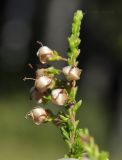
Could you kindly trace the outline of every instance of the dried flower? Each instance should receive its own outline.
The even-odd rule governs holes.
[[[63,72],[65,76],[68,81],[76,80],[80,79],[81,69],[80,69],[77,67],[67,66],[63,68]]]
[[[68,99],[68,94],[66,90],[64,89],[54,89],[53,91],[52,89],[51,95],[52,99],[52,103],[53,103],[57,105],[64,105]]]
[[[31,97],[33,99],[38,103],[39,103],[39,104],[43,102],[42,97],[43,97],[43,93],[41,93],[34,87],[36,86],[33,86],[30,91]]]
[[[38,78],[36,78],[35,83],[35,87],[40,93],[44,93],[45,92],[51,87],[52,87],[53,83],[54,83],[52,79],[53,78],[51,78],[47,76],[42,76]]]
[[[46,120],[48,117],[48,112],[44,109],[40,107],[36,107],[34,108],[29,112],[27,113],[26,118],[29,117],[31,117],[33,121],[36,125],[39,125],[46,121]]]
[[[53,51],[49,48],[47,46],[44,46],[40,47],[37,53],[38,59],[39,57],[40,62],[44,64],[45,63],[47,63],[50,58],[53,57]]]

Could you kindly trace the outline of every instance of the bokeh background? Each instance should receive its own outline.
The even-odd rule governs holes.
[[[82,24],[81,31],[81,36],[82,42],[80,46],[81,50],[81,54],[79,58],[79,67],[84,70],[82,74],[81,79],[78,83],[79,87],[78,98],[82,98],[83,104],[77,116],[80,118],[80,127],[84,127],[89,128],[90,132],[95,138],[97,144],[99,144],[100,148],[109,151],[111,160],[120,160],[122,157],[122,78],[122,13],[122,1],[118,0],[119,1],[92,0],[94,1],[86,0],[26,0],[1,0],[0,3],[0,160],[55,160],[62,157],[66,153],[67,149],[62,139],[61,139],[59,130],[51,124],[36,126],[29,120],[25,120],[24,116],[35,104],[29,100],[29,90],[33,84],[33,82],[22,82],[23,76],[34,77],[34,70],[32,70],[28,67],[28,63],[30,63],[36,68],[37,61],[36,52],[40,46],[36,42],[37,40],[66,56],[67,46],[68,48],[67,38],[70,34],[73,13],[78,9],[82,9],[85,14]],[[53,110],[55,112],[57,108],[49,105]],[[59,62],[56,67],[59,67]]]

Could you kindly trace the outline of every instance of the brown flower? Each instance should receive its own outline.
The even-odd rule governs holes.
[[[34,100],[38,103],[40,103],[38,104],[42,103],[43,99],[43,93],[41,93],[33,86],[30,91],[31,97],[30,98]]]
[[[48,112],[44,109],[40,107],[36,107],[34,108],[29,112],[27,113],[26,118],[31,117],[33,121],[36,125],[39,125],[43,123],[44,121],[45,123],[45,119],[46,120],[48,116]]]
[[[50,58],[53,57],[53,51],[49,48],[47,46],[44,46],[40,47],[37,53],[38,59],[39,57],[40,62],[44,64],[45,63],[47,63]]]
[[[80,79],[81,69],[80,69],[77,67],[67,66],[63,68],[63,72],[65,76],[68,81],[76,80]]]
[[[52,89],[51,95],[52,99],[52,103],[53,103],[57,105],[64,105],[68,99],[68,94],[66,90],[64,89],[54,89],[53,91]]]
[[[52,87],[53,83],[53,81],[51,77],[45,76],[41,76],[38,78],[36,78],[35,83],[35,87],[40,93],[44,93],[45,92],[50,88]]]

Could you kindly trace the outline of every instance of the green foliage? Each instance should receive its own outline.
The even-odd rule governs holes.
[[[99,160],[108,160],[108,158],[109,154],[106,152],[102,151],[99,156]]]
[[[76,87],[72,87],[74,88],[70,88],[69,97],[69,103],[74,102],[75,98],[76,98],[77,90],[79,88]]]
[[[78,48],[81,41],[79,37],[80,33],[80,29],[81,21],[83,17],[83,15],[82,11],[77,11],[74,15],[72,26],[72,31],[71,35],[68,39],[69,44],[68,59],[68,64],[74,66],[75,64],[76,66],[78,62],[76,60],[79,54],[80,54],[80,50]]]
[[[49,67],[47,70],[48,74],[50,74],[55,75],[60,74],[61,71],[53,67]]]
[[[49,57],[49,61],[57,61],[62,59],[62,58],[58,53],[58,52],[54,50],[53,53],[53,55],[50,59]]]
[[[47,103],[51,101],[51,95],[46,95],[42,97],[44,98],[43,99],[44,103]]]
[[[79,134],[81,141],[83,149],[83,151],[87,157],[91,160],[108,160],[108,153],[106,152],[100,152],[98,146],[95,144],[94,139],[94,138],[90,136],[88,129],[79,129]]]
[[[76,112],[78,110],[82,103],[82,100],[81,100],[75,104],[73,108],[73,111]]]
[[[69,117],[61,115],[60,116],[60,117],[62,121],[63,122],[67,123],[68,121],[68,119]]]

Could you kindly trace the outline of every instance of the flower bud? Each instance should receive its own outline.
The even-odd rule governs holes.
[[[40,107],[36,107],[34,108],[29,112],[27,113],[26,118],[29,117],[31,117],[33,121],[36,125],[39,125],[46,121],[46,120],[48,117],[48,112],[44,109]]]
[[[80,79],[81,69],[80,69],[77,67],[67,66],[63,68],[63,72],[65,76],[68,81],[76,80]]]
[[[53,51],[49,48],[47,46],[44,46],[40,47],[37,53],[38,59],[39,57],[40,62],[44,64],[44,63],[48,63],[46,62],[50,59],[49,58],[53,57]]]
[[[51,95],[52,99],[52,103],[53,103],[57,105],[64,105],[68,99],[68,94],[66,90],[64,89],[54,89],[53,91],[52,89]]]
[[[43,99],[42,101],[43,94],[38,91],[35,87],[32,87],[30,91],[31,97],[30,98],[34,99],[36,102],[40,104],[41,102],[42,104]]]
[[[47,76],[42,76],[38,78],[35,80],[35,88],[41,93],[45,92],[51,87],[53,82],[52,78],[51,78]]]

